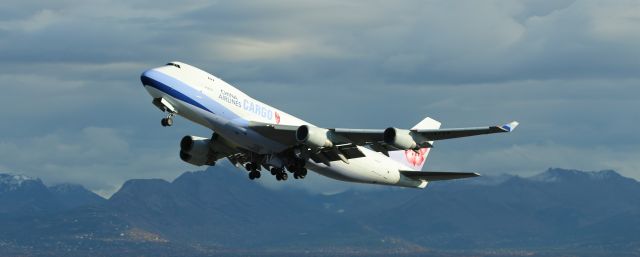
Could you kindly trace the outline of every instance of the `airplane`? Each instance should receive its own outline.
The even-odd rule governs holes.
[[[167,127],[173,125],[173,118],[178,115],[212,130],[212,137],[188,135],[181,138],[179,155],[182,160],[196,166],[214,166],[218,160],[226,158],[237,167],[245,167],[251,180],[260,178],[262,169],[271,173],[279,181],[287,180],[289,171],[296,180],[306,178],[309,169],[324,176],[342,181],[416,188],[425,188],[430,181],[466,178],[480,176],[474,172],[451,172],[421,171],[435,140],[440,140],[513,131],[519,125],[516,121],[497,126],[440,129],[441,123],[428,117],[410,129],[391,127],[384,129],[322,128],[309,123],[251,97],[214,75],[186,63],[174,61],[162,66],[144,71],[141,75],[141,82],[152,98],[152,103],[167,115],[161,119],[161,126]]]

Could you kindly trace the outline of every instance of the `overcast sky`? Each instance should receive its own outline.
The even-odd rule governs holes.
[[[18,173],[42,178],[48,184],[67,182],[78,183],[107,196],[129,178],[163,178],[171,180],[186,170],[198,170],[179,161],[179,140],[186,134],[206,136],[211,132],[178,117],[173,128],[160,127],[161,112],[154,108],[139,80],[140,72],[175,59],[186,62],[219,76],[254,97],[320,126],[364,128],[410,127],[427,115],[441,121],[444,127],[491,125],[516,120],[522,123],[515,133],[437,142],[424,169],[433,170],[476,171],[486,175],[505,173],[527,176],[554,167],[592,170],[611,169],[640,180],[640,113],[640,1],[449,1],[310,1],[288,0],[260,1],[21,1],[9,0],[0,9],[0,172]],[[344,187],[348,184],[312,176],[304,182],[287,180],[287,184],[323,189]]]

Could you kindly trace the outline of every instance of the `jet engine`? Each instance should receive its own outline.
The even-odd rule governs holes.
[[[384,142],[398,149],[403,150],[415,149],[418,148],[418,143],[414,139],[410,130],[399,129],[390,127],[384,131],[383,138]]]
[[[213,166],[218,158],[217,157],[218,154],[213,150],[211,139],[200,137],[188,135],[188,136],[183,137],[180,143],[181,150],[180,153],[180,158],[184,161],[191,164],[198,166],[207,165]]]
[[[333,147],[333,144],[328,136],[329,132],[327,129],[319,128],[306,125],[302,125],[297,129],[296,134],[296,138],[298,142],[313,148]]]

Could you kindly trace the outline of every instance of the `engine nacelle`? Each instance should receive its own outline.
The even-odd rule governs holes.
[[[179,155],[181,160],[190,164],[197,166],[207,165],[211,166],[215,165],[215,161],[210,160],[206,155],[193,155],[183,152],[185,151],[180,151]]]
[[[314,127],[306,125],[302,125],[297,129],[296,134],[296,138],[298,142],[313,148],[333,147],[333,142],[329,139],[328,134],[330,132],[326,129]]]
[[[211,149],[211,139],[189,135],[182,138],[180,145],[181,149],[180,154],[180,158],[184,161],[191,164],[198,166],[207,165],[215,165],[216,157],[217,153]]]
[[[210,149],[209,145],[210,145],[211,140],[208,138],[201,137],[188,135],[188,136],[183,137],[180,143],[181,151],[185,151],[183,152],[194,155],[202,155],[208,153]]]
[[[383,138],[385,143],[390,145],[398,149],[403,150],[407,150],[414,149],[418,148],[418,143],[414,139],[410,130],[399,129],[390,127],[384,131]]]

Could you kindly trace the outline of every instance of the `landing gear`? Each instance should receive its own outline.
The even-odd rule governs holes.
[[[172,126],[173,124],[173,119],[174,113],[169,113],[169,115],[161,120],[161,125],[164,127]]]
[[[253,180],[261,177],[261,167],[264,167],[265,172],[269,172],[274,176],[277,181],[286,181],[290,176],[296,179],[302,179],[306,177],[307,173],[307,169],[305,168],[306,160],[287,156],[285,152],[278,155],[270,154],[259,154],[250,152],[240,158],[235,160],[238,167],[242,166],[248,173],[248,178]]]
[[[271,174],[276,176],[276,180],[280,181],[281,180],[286,180],[288,179],[288,175],[287,174],[283,168],[277,168],[273,167],[275,168],[271,168]]]
[[[306,177],[307,173],[307,169],[305,168],[301,168],[294,171],[294,178],[297,179],[302,179]]]
[[[246,164],[245,163],[245,168],[248,172],[249,170],[249,175],[248,175],[251,180],[253,180],[261,177],[261,174],[258,169],[259,167],[257,163],[251,162]]]
[[[283,181],[288,179],[288,177],[287,173],[281,172],[283,173],[280,173],[276,174],[276,178],[278,181],[283,180]]]
[[[251,162],[245,164],[245,168],[247,171],[251,171],[258,170],[258,166],[257,163]]]
[[[287,167],[288,171],[292,173],[294,178],[297,179],[302,179],[306,177],[307,173],[307,169],[305,168],[305,164],[306,164],[304,160],[296,158],[291,165]]]
[[[249,179],[253,180],[261,177],[261,173],[259,171],[255,170],[254,170],[250,172],[249,173]]]
[[[172,118],[163,118],[161,121],[161,125],[164,127],[172,126],[173,122]]]

